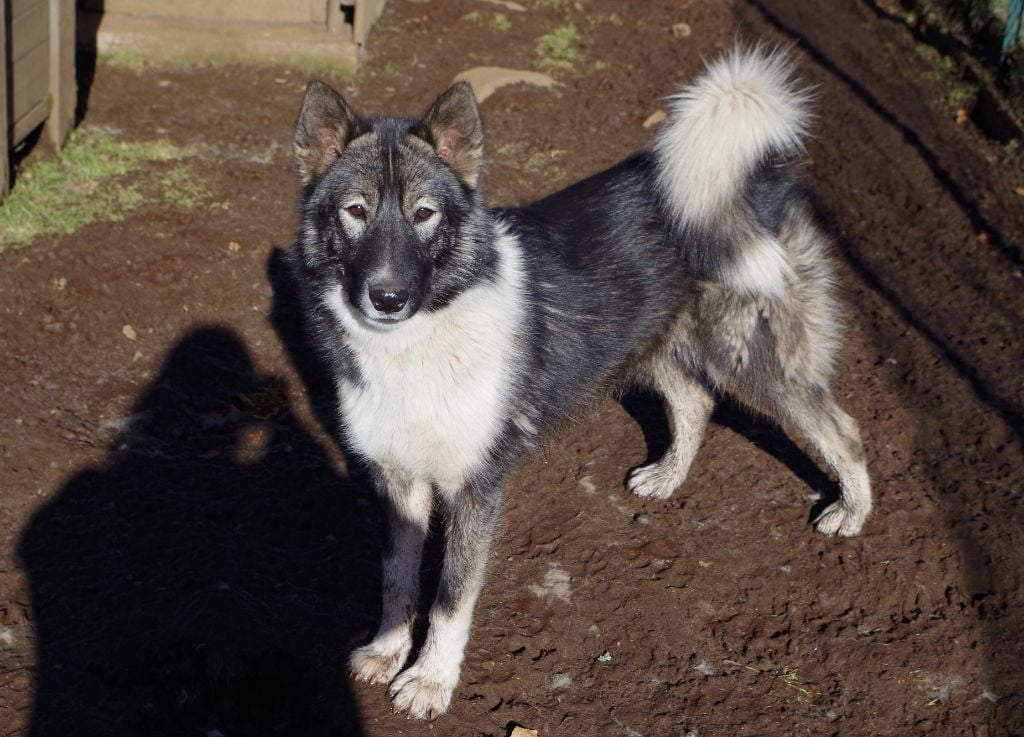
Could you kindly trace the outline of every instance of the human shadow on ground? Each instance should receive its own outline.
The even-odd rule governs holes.
[[[161,735],[362,735],[361,721],[345,670],[345,657],[353,642],[367,635],[377,606],[379,538],[364,492],[334,471],[324,450],[297,422],[280,382],[257,372],[243,343],[229,330],[212,326],[189,333],[174,346],[155,380],[122,423],[102,466],[80,471],[29,521],[17,551],[29,579],[38,647],[37,695],[29,734],[33,737]]]

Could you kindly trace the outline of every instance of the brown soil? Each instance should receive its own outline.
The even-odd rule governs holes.
[[[664,445],[657,403],[641,397],[603,404],[522,463],[510,481],[508,508],[451,713],[430,725],[392,715],[383,688],[352,685],[346,675],[346,653],[372,630],[379,605],[380,510],[324,431],[333,423],[325,386],[297,339],[293,298],[279,260],[294,231],[296,189],[286,150],[304,79],[294,71],[234,67],[137,73],[98,64],[84,122],[117,128],[130,140],[163,136],[201,151],[195,170],[223,207],[176,213],[145,205],[122,223],[100,224],[0,255],[3,501],[0,525],[0,735],[504,735],[513,721],[547,735],[1011,735],[1024,733],[1021,492],[1024,475],[1023,299],[1019,244],[1024,222],[1022,159],[958,125],[907,32],[857,0],[755,0],[731,3],[536,2],[523,14],[476,0],[391,0],[372,35],[366,62],[356,78],[334,80],[366,111],[420,111],[460,70],[481,64],[536,68],[536,38],[571,20],[581,36],[580,55],[556,92],[523,87],[502,89],[482,105],[489,134],[488,192],[495,203],[522,202],[613,163],[649,140],[641,124],[678,82],[740,34],[794,42],[807,79],[818,87],[820,118],[805,177],[838,241],[851,319],[839,384],[843,406],[862,423],[878,507],[859,539],[826,540],[807,526],[812,494],[834,490],[819,457],[775,428],[727,407],[718,411],[687,484],[668,502],[644,503],[623,491],[624,472]],[[567,576],[570,591],[541,596],[535,588]],[[669,30],[681,20],[693,33],[678,39]],[[510,29],[486,22],[505,11]]]

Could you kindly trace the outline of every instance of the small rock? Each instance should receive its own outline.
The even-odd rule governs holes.
[[[515,726],[509,735],[509,737],[539,737],[539,734],[537,730],[528,729],[520,726]]]
[[[130,341],[137,341],[137,334],[134,328],[129,324],[125,324],[122,328],[122,334]]]
[[[695,670],[706,676],[711,676],[716,675],[716,671],[708,664],[706,660],[702,660],[698,665],[694,666],[694,670]]]
[[[529,588],[532,593],[539,598],[551,601],[556,599],[565,602],[570,601],[571,591],[571,576],[555,563],[545,574],[542,585],[531,585]]]
[[[478,103],[481,103],[501,87],[512,84],[523,83],[544,88],[550,88],[558,84],[554,79],[547,75],[536,72],[498,67],[476,67],[460,73],[454,78],[453,82],[464,81],[469,83],[472,88]]]
[[[498,6],[514,12],[525,12],[526,8],[522,5],[516,2],[509,0],[481,0],[479,1]]]
[[[232,241],[228,244],[228,250],[235,253],[240,252],[241,246],[238,242]]]
[[[685,22],[679,22],[672,25],[671,32],[674,37],[679,38],[690,37],[692,30],[689,24]]]
[[[599,662],[605,663],[610,662],[614,659],[610,652],[606,650],[600,655],[595,659]]]
[[[648,129],[652,128],[660,124],[668,117],[664,110],[658,110],[645,119],[642,125],[643,128]]]
[[[565,690],[571,687],[572,683],[572,678],[567,674],[561,673],[557,673],[552,675],[549,681],[549,689],[553,691]]]

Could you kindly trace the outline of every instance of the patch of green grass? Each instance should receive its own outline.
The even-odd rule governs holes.
[[[270,60],[260,59],[244,53],[213,53],[203,56],[191,56],[176,58],[150,57],[132,50],[123,50],[101,55],[100,61],[119,68],[132,70],[138,73],[149,70],[186,71],[235,65],[268,69],[278,69],[294,71],[307,77],[328,78],[340,84],[348,83],[355,75],[355,68],[341,61],[326,58],[313,54],[303,54],[299,53],[281,56]]]
[[[561,150],[552,150],[544,152],[535,152],[521,165],[524,170],[537,175],[546,182],[556,185],[560,184],[568,179],[568,173],[565,167],[557,162],[566,153]]]
[[[924,59],[932,68],[932,73],[935,78],[944,81],[958,72],[958,67],[956,61],[952,58],[941,54],[938,50],[931,46],[924,44],[917,44],[915,48],[916,53]]]
[[[148,162],[180,161],[189,154],[166,141],[123,142],[108,134],[94,130],[76,130],[58,156],[33,162],[20,173],[11,192],[0,205],[0,251],[10,247],[25,245],[40,236],[48,234],[69,234],[94,221],[119,221],[145,199],[146,190],[162,184],[152,176],[137,176],[130,182],[124,181],[127,175],[140,173]],[[187,165],[180,163],[165,176],[182,185],[172,194],[172,187],[160,190],[169,204],[181,207],[197,203],[202,195],[197,186],[186,182]]]
[[[494,30],[501,32],[506,32],[511,29],[512,25],[507,16],[503,13],[497,12],[499,13],[495,13],[491,21],[491,25]]]
[[[165,201],[175,207],[185,210],[194,210],[210,199],[210,193],[201,180],[193,175],[191,168],[186,163],[178,162],[158,180]]]
[[[141,72],[149,66],[150,62],[147,58],[135,51],[125,49],[115,51],[102,55],[102,60],[112,66],[131,70],[137,72]]]
[[[578,45],[580,37],[574,24],[570,23],[553,30],[537,39],[536,52],[541,58],[540,62],[541,66],[572,69],[574,62],[580,59],[581,55]]]
[[[501,12],[496,12],[491,15],[487,16],[479,11],[473,11],[462,16],[462,20],[468,22],[480,25],[487,25],[492,29],[499,32],[506,32],[510,30],[513,25],[506,14]]]
[[[948,101],[954,106],[968,106],[974,102],[981,89],[979,84],[964,82],[953,85],[948,94]]]

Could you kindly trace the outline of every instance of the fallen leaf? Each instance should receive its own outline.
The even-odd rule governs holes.
[[[699,560],[698,563],[699,567],[703,568],[707,568],[712,566],[712,562],[703,560]]]
[[[241,246],[238,242],[232,241],[228,245],[228,249],[232,252],[236,253],[240,251]]]
[[[977,240],[980,245],[984,246],[988,246],[990,242],[990,238],[989,234],[985,231],[981,231],[977,236]]]
[[[955,121],[957,125],[962,125],[968,122],[969,116],[966,108],[961,107],[957,109],[956,114]]]
[[[137,340],[137,334],[134,328],[129,324],[125,324],[122,328],[122,333],[129,341],[133,341]]]
[[[679,22],[672,25],[671,29],[673,37],[680,38],[691,36],[692,31],[690,25],[684,22]]]

